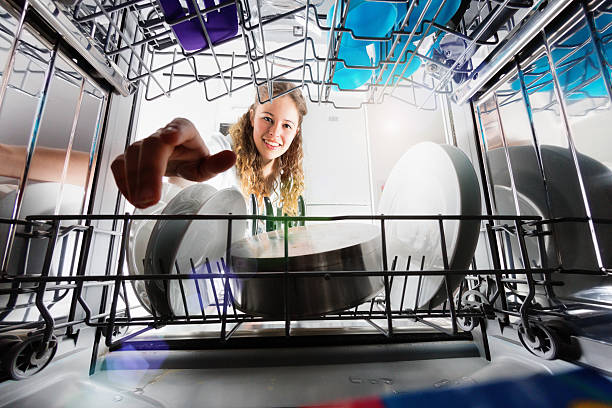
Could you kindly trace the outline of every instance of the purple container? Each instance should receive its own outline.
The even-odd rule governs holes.
[[[196,14],[196,10],[191,0],[186,0],[188,8],[187,14],[178,0],[159,0],[161,7],[166,18],[166,21],[170,23],[188,15],[195,15],[192,19],[173,25],[171,27],[184,50],[189,51],[201,50],[210,47],[204,33],[199,19]],[[206,29],[212,44],[215,44],[225,39],[230,38],[236,35],[238,28],[238,20],[236,4],[233,3],[217,10],[202,15]],[[215,6],[214,0],[204,0],[205,10]]]

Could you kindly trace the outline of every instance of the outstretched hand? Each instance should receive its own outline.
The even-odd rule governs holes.
[[[129,146],[124,154],[119,155],[110,165],[118,187],[122,194],[137,208],[145,208],[158,202],[161,197],[161,185],[163,176],[177,176],[192,181],[198,182],[205,181],[227,170],[233,166],[236,160],[236,154],[228,149],[212,155],[193,124],[188,119],[176,118],[164,127],[160,129],[150,136]]]

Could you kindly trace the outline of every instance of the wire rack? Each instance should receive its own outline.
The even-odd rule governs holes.
[[[119,69],[130,83],[143,85],[146,89],[146,99],[152,100],[189,86],[202,86],[205,99],[212,101],[248,87],[256,87],[281,78],[303,88],[309,99],[316,103],[328,103],[337,108],[358,108],[365,104],[379,103],[390,97],[424,109],[437,109],[437,95],[453,94],[455,86],[466,80],[491,47],[501,42],[514,26],[527,17],[534,6],[533,0],[485,0],[479,1],[439,0],[423,0],[419,2],[385,0],[378,2],[404,6],[394,26],[384,36],[372,37],[360,36],[346,26],[350,2],[325,0],[284,2],[277,6],[272,2],[248,0],[223,1],[209,8],[193,0],[187,5],[190,11],[182,17],[173,19],[166,17],[159,2],[152,0],[79,0],[55,4],[57,8],[68,17],[84,36]],[[186,51],[176,33],[181,24],[191,21],[199,21],[203,34],[210,40],[207,24],[211,15],[235,8],[239,27],[235,35],[216,41],[209,41],[202,48]],[[340,52],[346,42],[352,40],[370,44],[369,63],[355,63]],[[357,87],[348,87],[337,82],[335,74],[339,68],[370,72],[368,81]],[[442,17],[450,6],[458,10],[450,20]],[[413,73],[406,73],[413,62],[420,61],[420,68]],[[327,16],[331,6],[337,11]]]
[[[569,306],[555,298],[554,287],[559,284],[558,273],[583,274],[605,274],[611,271],[591,270],[565,270],[561,267],[548,268],[545,255],[540,263],[534,263],[525,242],[532,240],[540,253],[546,253],[548,229],[551,224],[590,221],[586,219],[542,220],[538,217],[500,216],[382,216],[305,217],[225,216],[126,215],[33,216],[24,221],[1,220],[19,227],[18,234],[28,240],[43,239],[47,244],[42,271],[14,271],[0,279],[1,308],[0,339],[12,338],[14,333],[28,333],[27,339],[34,342],[33,351],[41,353],[57,346],[56,337],[76,338],[81,327],[96,327],[91,369],[93,373],[99,344],[103,339],[110,350],[173,347],[173,340],[147,341],[145,333],[158,331],[165,327],[198,326],[199,335],[185,335],[174,347],[219,347],[230,344],[253,344],[262,339],[281,344],[299,343],[305,339],[312,344],[343,340],[386,342],[431,339],[470,338],[470,332],[486,319],[496,318],[502,326],[515,328],[526,348],[544,358],[557,358],[559,347],[554,344],[566,341],[545,323],[570,318]],[[254,218],[281,223],[285,231],[284,246],[288,246],[288,225],[296,221],[310,223],[348,221],[369,222],[380,225],[381,270],[253,272],[252,279],[283,279],[282,312],[277,316],[261,316],[242,312],[236,307],[232,293],[233,282],[242,278],[225,260],[231,259],[231,246],[227,245],[224,257],[197,265],[191,260],[191,270],[174,270],[172,274],[129,274],[125,267],[130,223],[140,220],[222,220],[228,224],[226,242],[231,242],[232,222]],[[382,291],[357,307],[328,314],[299,318],[289,314],[287,278],[330,279],[360,277],[381,277],[384,283]],[[437,226],[442,269],[427,269],[425,257],[388,253],[385,222],[427,221]],[[484,242],[491,254],[492,265],[477,265],[474,260],[468,270],[452,270],[447,252],[448,227],[452,222],[478,222],[486,236]],[[148,282],[167,287],[171,281],[179,284],[184,313],[160,314],[148,304],[139,302],[134,295],[134,282]],[[425,277],[440,276],[444,282],[444,301],[437,304],[419,302],[418,297]],[[299,330],[302,321],[327,324],[331,327],[342,328],[342,324],[361,324],[361,330],[349,330],[308,336]],[[202,309],[192,314],[185,301],[186,285],[193,285]],[[92,259],[94,246],[100,251],[101,236],[108,250],[105,265],[96,265]],[[42,369],[47,363],[27,366],[15,376],[24,378]],[[508,263],[507,250],[519,252],[522,262]],[[417,294],[413,304],[407,300],[407,281]],[[260,328],[271,325],[276,328],[272,335],[262,336]],[[112,222],[111,230],[94,227],[98,222]],[[459,287],[452,286],[451,279],[464,276]],[[611,224],[612,220],[591,220],[597,223]],[[514,249],[507,236],[514,236]],[[205,291],[211,295],[206,302]]]

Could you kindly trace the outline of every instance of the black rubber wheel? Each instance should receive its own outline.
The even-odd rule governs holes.
[[[548,360],[553,360],[558,358],[561,344],[561,340],[559,335],[556,330],[541,324],[533,324],[532,327],[533,338],[529,339],[523,326],[519,324],[518,331],[518,335],[521,342],[526,349],[531,353],[541,358]]]
[[[457,317],[457,323],[458,327],[467,332],[471,331],[477,327],[479,323],[479,319],[474,316],[467,316],[463,317]],[[464,309],[464,311],[474,312],[478,312],[478,310],[473,308]]]
[[[8,366],[6,363],[8,360],[8,354],[12,347],[21,342],[20,337],[13,335],[8,335],[0,337],[0,372],[8,375]]]
[[[4,356],[4,367],[11,379],[18,380],[26,379],[30,377],[44,369],[52,360],[57,350],[57,341],[54,336],[45,346],[41,352],[42,335],[37,335],[20,340],[7,351]]]

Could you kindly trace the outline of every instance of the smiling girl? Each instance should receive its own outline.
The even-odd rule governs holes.
[[[124,196],[137,208],[145,208],[158,202],[161,195],[162,176],[178,177],[195,182],[210,180],[218,174],[225,173],[216,183],[216,187],[228,187],[233,184],[239,186],[246,198],[253,193],[261,206],[264,197],[271,197],[273,203],[289,215],[297,215],[297,200],[304,188],[302,137],[302,120],[307,111],[306,103],[299,89],[292,90],[292,85],[285,82],[273,82],[272,89],[274,100],[263,103],[256,97],[255,102],[230,130],[231,140],[220,134],[211,135],[206,144],[192,123],[188,119],[177,118],[150,136],[129,146],[125,153],[116,157],[111,166],[117,185]],[[261,101],[270,100],[268,86],[262,86],[258,89]]]

